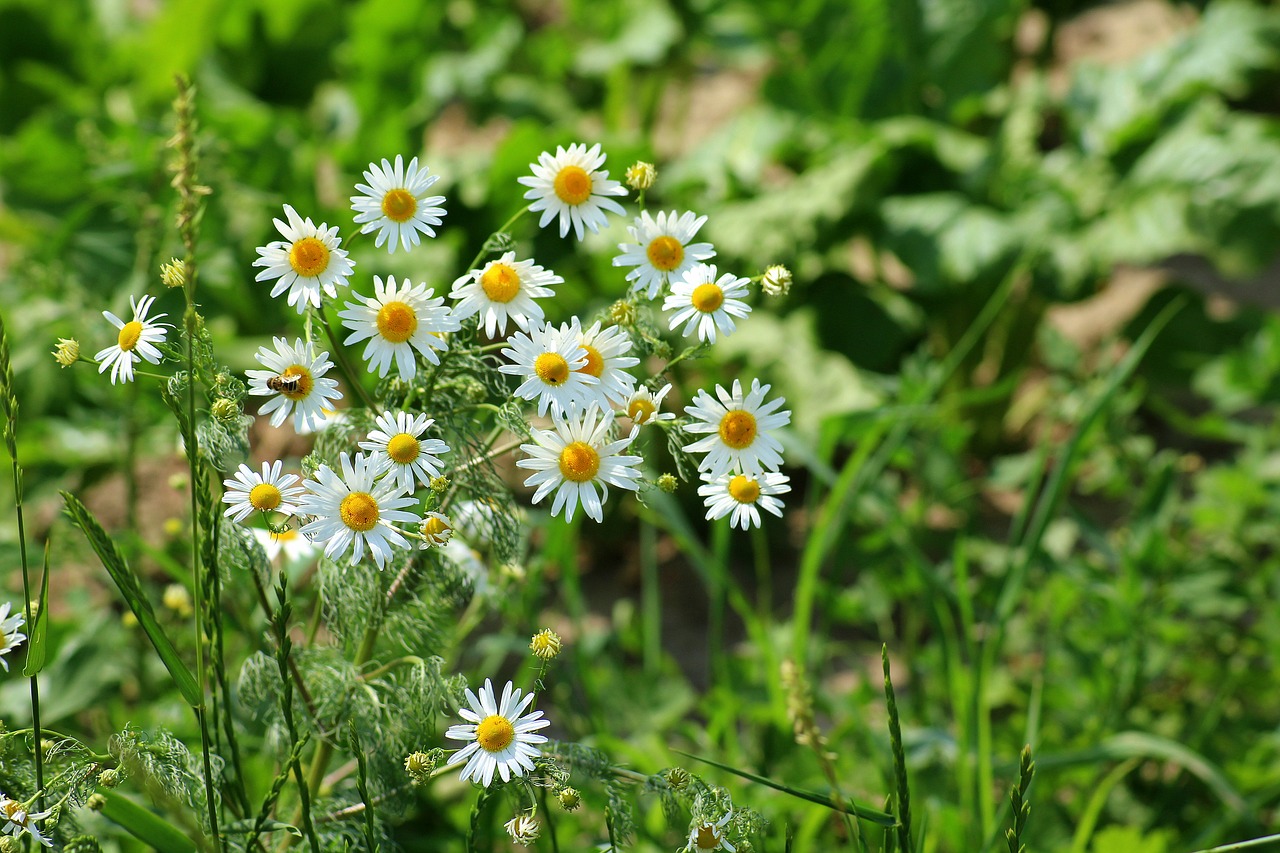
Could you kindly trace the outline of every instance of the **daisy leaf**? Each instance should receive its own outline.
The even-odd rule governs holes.
[[[28,678],[35,676],[43,669],[46,658],[47,648],[46,641],[48,621],[49,594],[48,589],[49,570],[48,561],[49,543],[46,539],[41,586],[38,601],[38,608],[33,624],[29,626],[28,648],[23,673]]]

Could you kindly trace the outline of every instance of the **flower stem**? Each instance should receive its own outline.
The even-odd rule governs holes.
[[[335,360],[344,377],[366,408],[377,415],[381,410],[367,393],[347,359],[345,352],[322,306],[317,312],[330,343],[335,356]]]
[[[526,205],[516,212],[488,238],[466,268],[468,271],[476,269],[483,257],[491,251],[490,246],[490,240],[495,235],[505,233],[530,209],[530,205]]]

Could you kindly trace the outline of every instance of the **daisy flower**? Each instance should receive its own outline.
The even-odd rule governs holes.
[[[749,280],[726,273],[718,278],[716,265],[698,264],[687,271],[682,278],[672,284],[671,292],[664,301],[663,310],[675,310],[668,327],[674,331],[681,323],[685,324],[681,334],[688,337],[696,331],[699,338],[708,343],[715,343],[718,330],[726,336],[735,330],[734,317],[745,317],[752,309],[739,297],[746,296]]]
[[[781,518],[783,502],[775,496],[790,492],[789,479],[785,474],[769,472],[755,475],[726,473],[718,477],[704,477],[705,483],[698,488],[698,494],[703,497],[707,508],[706,520],[718,519],[731,514],[731,527],[738,527],[745,531],[752,526],[761,527],[759,507]]]
[[[423,549],[447,545],[453,537],[455,530],[453,522],[444,514],[434,511],[428,511],[420,524],[420,533],[423,538],[419,547]]]
[[[164,342],[170,325],[154,322],[168,315],[160,314],[148,319],[147,314],[155,298],[151,296],[144,296],[137,302],[130,296],[132,319],[126,323],[109,311],[102,312],[104,317],[119,330],[117,344],[100,350],[93,359],[99,363],[99,374],[111,368],[111,383],[133,381],[133,365],[141,359],[157,365],[163,356],[154,344]]]
[[[408,548],[409,542],[390,522],[419,523],[421,517],[403,508],[416,503],[415,497],[405,495],[394,477],[378,481],[386,467],[358,452],[353,460],[344,452],[340,455],[341,477],[326,465],[321,465],[313,481],[307,482],[310,490],[299,502],[299,513],[316,517],[300,531],[318,542],[325,542],[324,555],[332,559],[352,548],[351,565],[359,562],[367,546],[380,570],[391,557],[393,546]]]
[[[764,405],[764,398],[771,387],[753,379],[751,391],[744,396],[740,381],[734,379],[731,394],[718,384],[715,389],[718,400],[701,389],[685,412],[696,419],[684,428],[691,433],[711,433],[704,438],[683,447],[684,451],[707,454],[698,465],[700,471],[706,470],[709,477],[718,477],[731,471],[748,474],[758,474],[775,470],[782,464],[781,445],[769,432],[790,422],[790,410],[776,411],[784,402],[781,397]]]
[[[515,393],[520,398],[538,401],[538,415],[545,415],[549,406],[553,412],[564,413],[574,403],[586,403],[601,380],[583,370],[588,364],[588,353],[568,325],[559,329],[549,324],[534,327],[527,335],[523,332],[514,334],[501,354],[514,363],[498,366],[500,372],[519,377],[523,380]]]
[[[314,356],[312,344],[299,339],[290,347],[284,337],[273,337],[274,352],[265,347],[260,347],[254,358],[268,370],[250,370],[246,372],[250,380],[249,394],[272,397],[257,410],[259,415],[271,414],[271,426],[278,427],[293,412],[295,430],[316,430],[326,419],[325,411],[333,408],[330,403],[344,396],[337,389],[337,380],[322,377],[333,367],[326,351]]]
[[[606,160],[598,142],[589,149],[583,144],[572,144],[567,151],[559,145],[554,156],[546,152],[540,153],[538,164],[529,164],[534,176],[518,178],[518,182],[531,188],[523,197],[533,200],[529,210],[542,212],[538,227],[544,227],[558,215],[560,236],[565,237],[572,226],[578,239],[584,239],[584,228],[589,228],[594,233],[608,221],[604,211],[623,214],[623,207],[606,196],[625,196],[627,191],[619,182],[608,179],[608,170],[599,170]]]
[[[698,824],[691,829],[688,844],[684,849],[690,853],[710,853],[714,851],[723,849],[729,853],[735,853],[737,847],[728,841],[724,829],[732,818],[732,812],[728,812],[719,820],[713,823],[709,821]]]
[[[486,680],[477,697],[470,689],[465,690],[469,708],[460,709],[459,714],[467,724],[450,726],[445,736],[450,739],[471,742],[450,756],[446,764],[450,766],[466,761],[460,777],[463,782],[472,779],[488,787],[497,771],[504,782],[534,769],[533,759],[542,754],[536,744],[546,742],[547,737],[534,733],[550,724],[541,710],[524,713],[536,697],[532,692],[521,698],[521,690],[506,682],[500,701],[495,701],[495,694],[490,679]]]
[[[660,407],[664,398],[670,391],[672,387],[671,383],[667,383],[656,395],[652,394],[646,386],[640,386],[634,391],[626,402],[626,415],[634,424],[638,426],[659,421],[674,420],[676,416],[672,413],[660,413]]]
[[[339,248],[338,227],[328,228],[325,222],[315,226],[310,218],[302,219],[290,204],[283,206],[289,223],[273,218],[274,225],[286,241],[275,241],[256,249],[259,256],[252,265],[265,268],[255,276],[255,281],[276,280],[270,294],[274,298],[288,290],[287,303],[302,314],[309,305],[319,308],[321,291],[330,297],[336,297],[336,287],[345,285],[354,265],[345,250]]]
[[[717,254],[710,243],[690,243],[707,218],[687,211],[678,217],[675,211],[658,213],[655,219],[645,210],[627,230],[636,242],[617,244],[622,254],[613,258],[612,265],[636,267],[625,278],[632,283],[632,289],[651,300],[657,297],[663,286],[682,277],[696,263],[707,260]]]
[[[575,316],[569,324],[562,324],[560,328],[562,336],[575,341],[586,351],[587,362],[577,372],[595,377],[599,383],[585,390],[586,396],[606,411],[612,403],[620,404],[629,398],[635,385],[635,378],[624,369],[640,364],[637,357],[624,355],[632,349],[632,340],[619,326],[611,326],[602,330],[599,320],[584,332],[581,328],[579,319]]]
[[[495,331],[505,335],[508,318],[522,329],[528,330],[533,323],[541,322],[544,315],[541,307],[533,300],[553,295],[550,285],[563,283],[563,278],[537,265],[532,260],[514,261],[515,252],[506,252],[498,260],[489,262],[481,269],[471,271],[455,280],[450,295],[451,299],[459,300],[453,307],[454,316],[460,320],[481,313],[486,335],[493,338]]]
[[[396,155],[394,167],[383,157],[381,167],[373,163],[363,174],[366,183],[354,187],[363,195],[351,196],[352,208],[356,213],[355,222],[362,225],[361,234],[378,230],[374,246],[379,249],[386,242],[389,253],[395,253],[398,243],[407,251],[421,242],[419,232],[435,237],[433,226],[439,226],[446,211],[438,205],[445,201],[444,196],[427,196],[426,192],[439,179],[438,175],[428,175],[429,167],[419,169],[417,156],[411,159],[406,174],[401,155]]]
[[[234,477],[224,480],[225,490],[222,501],[230,505],[223,515],[239,522],[255,511],[274,512],[291,515],[297,511],[297,504],[292,502],[304,493],[305,488],[293,485],[301,480],[296,474],[281,474],[282,462],[278,460],[273,463],[263,461],[260,475],[245,464],[241,464]]]
[[[317,550],[316,546],[296,529],[290,527],[279,533],[259,528],[253,528],[252,533],[254,537],[263,548],[269,562],[273,562],[282,555],[286,564],[301,562],[314,556]]]
[[[0,606],[0,664],[7,672],[9,667],[5,656],[28,638],[19,629],[25,624],[25,618],[23,614],[19,613],[9,616],[12,604],[7,601]]]
[[[442,334],[460,330],[460,320],[444,305],[444,297],[432,297],[434,292],[423,283],[413,286],[407,277],[400,286],[393,277],[388,277],[385,284],[379,276],[374,276],[375,294],[372,298],[353,293],[358,302],[346,302],[345,310],[338,312],[344,326],[353,331],[343,342],[349,344],[369,339],[362,356],[367,361],[369,372],[377,371],[380,377],[386,376],[394,360],[402,380],[410,380],[415,376],[417,367],[413,351],[417,351],[433,364],[440,364],[435,350],[445,350],[449,347]]]
[[[27,805],[4,795],[0,793],[0,818],[4,818],[5,822],[2,832],[17,839],[24,832],[29,834],[36,841],[45,847],[52,847],[52,840],[42,835],[34,821],[46,819],[52,815],[52,810],[35,813],[29,813]]]
[[[534,444],[522,444],[521,449],[531,457],[516,461],[516,466],[535,471],[523,485],[536,488],[531,502],[538,503],[555,489],[552,513],[554,517],[567,505],[565,519],[570,522],[580,502],[587,515],[598,522],[603,521],[602,505],[608,496],[607,485],[634,491],[641,474],[634,466],[643,460],[638,456],[617,454],[634,441],[638,431],[635,427],[626,438],[606,444],[606,435],[612,419],[593,406],[583,411],[574,411],[567,415],[553,413],[553,430],[533,430]],[[602,494],[596,493],[597,484]]]
[[[443,441],[436,439],[421,439],[422,435],[435,421],[425,415],[416,416],[405,412],[383,412],[375,421],[376,428],[369,433],[367,439],[358,443],[361,449],[367,451],[398,483],[402,492],[413,493],[415,478],[425,486],[429,487],[431,479],[440,475],[442,464],[439,455],[448,452],[450,448]]]

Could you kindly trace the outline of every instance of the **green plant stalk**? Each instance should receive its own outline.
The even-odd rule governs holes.
[[[273,625],[277,638],[276,661],[281,680],[281,707],[291,744],[295,745],[291,752],[291,765],[299,790],[300,818],[313,853],[319,853],[320,847],[311,818],[310,790],[304,777],[296,746],[299,742],[299,735],[293,713],[293,686],[287,662],[290,657],[291,643],[288,632],[288,621],[291,610],[288,597],[287,574],[281,570],[277,592],[279,606],[273,615]],[[286,836],[286,848],[289,841]]]
[[[487,238],[485,242],[467,266],[465,270],[470,271],[478,268],[478,264],[489,251],[489,240],[493,237],[499,234],[506,233],[523,215],[529,211],[531,205],[526,205],[517,211],[492,234]]]
[[[357,730],[354,721],[349,721],[349,731],[352,749],[357,762],[357,788],[363,803],[367,804],[371,802],[367,786],[367,769],[365,756],[360,744]],[[375,826],[372,808],[366,807],[364,811],[364,832],[367,846],[370,853],[378,853],[380,846],[377,842],[375,834]]]
[[[712,558],[710,562],[708,650],[710,667],[719,684],[732,690],[730,668],[726,657],[724,636],[725,624],[726,596],[730,583],[728,561],[730,549],[729,532],[729,519],[723,518],[711,525],[711,542]]]
[[[660,667],[662,622],[659,571],[657,553],[657,530],[647,519],[641,518],[639,538],[640,546],[642,633],[642,656],[644,673],[650,677],[657,676]]]
[[[360,382],[359,377],[347,359],[345,351],[328,319],[323,305],[314,311],[318,316],[329,340],[335,357],[335,361],[347,382],[366,408],[376,414],[382,411],[374,402]]]
[[[898,807],[898,824],[897,828],[898,846],[901,853],[911,853],[913,846],[911,826],[910,798],[905,756],[895,692],[891,680],[890,664],[887,652],[887,645],[882,645],[882,661],[884,677],[884,687],[891,745],[893,755]]]
[[[1272,846],[1280,843],[1280,834],[1276,834],[1269,836],[1253,839],[1247,841],[1231,843],[1226,845],[1219,846],[1209,849],[1198,851],[1195,853],[1229,853],[1250,848]]]

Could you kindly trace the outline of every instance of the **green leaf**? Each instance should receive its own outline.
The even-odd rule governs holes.
[[[106,802],[101,813],[144,843],[163,853],[194,853],[196,846],[185,834],[162,818],[113,790],[107,789],[100,791]]]
[[[62,494],[68,515],[83,532],[132,611],[186,700],[193,707],[199,707],[203,701],[202,692],[196,680],[161,627],[134,574],[110,537],[94,517],[77,498],[63,490]]]
[[[222,829],[225,835],[244,835],[257,833],[268,833],[280,831],[286,832],[296,837],[302,837],[302,832],[295,825],[272,819],[265,820],[261,826],[256,826],[256,819],[243,819],[228,824]]]
[[[29,678],[35,676],[43,669],[47,655],[47,636],[49,603],[48,592],[49,568],[48,562],[49,554],[49,541],[46,540],[44,552],[41,586],[38,601],[38,608],[34,624],[29,626],[28,649],[23,674]]]

